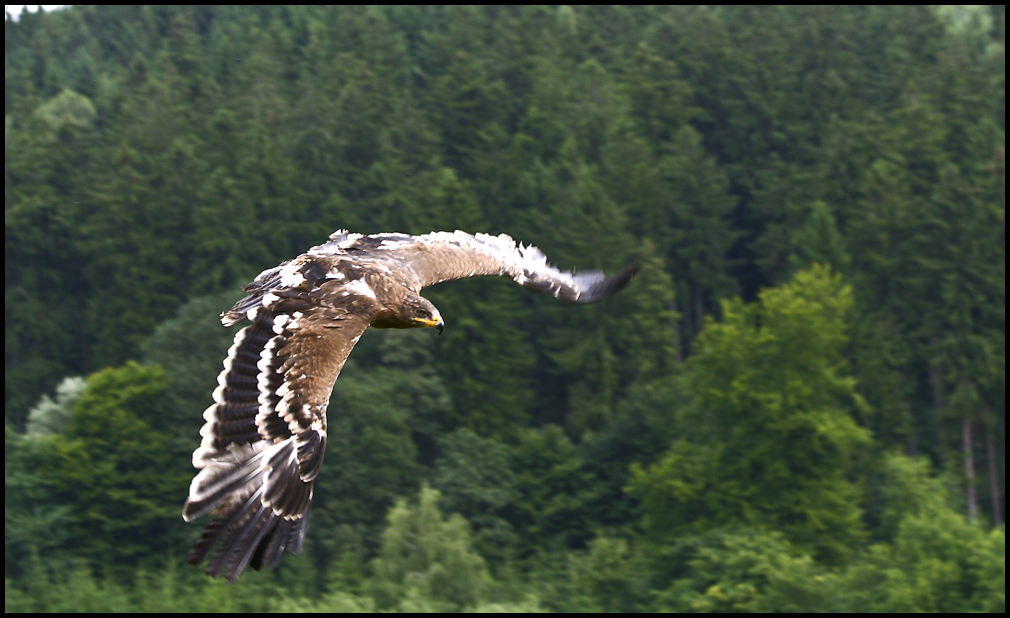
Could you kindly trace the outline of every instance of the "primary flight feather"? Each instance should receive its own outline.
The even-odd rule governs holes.
[[[214,403],[204,413],[201,444],[193,454],[193,466],[200,470],[192,482],[182,516],[188,521],[209,513],[213,518],[187,560],[196,566],[210,555],[207,573],[235,581],[246,566],[274,568],[285,550],[298,553],[304,536],[315,478],[320,468],[326,441],[326,409],[334,383],[353,346],[368,327],[389,328],[445,327],[439,311],[419,294],[424,287],[451,280],[482,275],[506,275],[530,290],[576,303],[595,303],[622,289],[639,270],[635,263],[609,278],[598,272],[564,273],[548,265],[544,254],[535,247],[517,244],[510,236],[440,232],[417,236],[401,234],[360,235],[340,230],[330,236],[329,241],[264,272],[245,288],[247,295],[221,317],[226,326],[246,319],[251,323],[236,334],[213,395]]]

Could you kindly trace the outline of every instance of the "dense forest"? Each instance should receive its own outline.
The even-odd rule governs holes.
[[[5,610],[640,611],[1005,611],[1005,6],[986,7],[197,7],[81,6],[5,19]],[[506,279],[480,278],[439,285],[425,292],[447,319],[443,338],[427,330],[366,332],[338,381],[329,408],[330,436],[304,549],[271,572],[247,572],[236,585],[210,578],[183,562],[202,525],[180,519],[202,417],[233,333],[217,320],[254,275],[325,240],[338,227],[360,232],[455,230],[504,233],[538,246],[561,268],[613,271],[634,260],[642,271],[625,291],[599,305],[571,306],[526,292]]]

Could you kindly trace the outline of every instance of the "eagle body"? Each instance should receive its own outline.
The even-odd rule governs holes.
[[[326,409],[336,379],[355,343],[367,328],[444,328],[440,312],[419,293],[426,286],[471,276],[505,275],[533,291],[577,303],[597,302],[624,288],[639,268],[633,264],[608,279],[600,273],[563,273],[548,265],[539,249],[518,244],[506,235],[436,232],[420,236],[400,234],[361,235],[339,230],[328,241],[287,262],[261,272],[245,289],[248,295],[221,316],[225,325],[250,322],[236,334],[213,394],[214,402],[204,413],[201,444],[193,454],[193,465],[200,471],[193,480],[182,516],[188,521],[209,513],[212,519],[187,560],[196,566],[210,555],[207,573],[235,581],[245,567],[275,567],[286,549],[298,554],[306,528],[314,481],[319,472],[326,443]]]

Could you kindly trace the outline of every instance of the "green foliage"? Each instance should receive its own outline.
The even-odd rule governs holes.
[[[521,434],[519,444],[513,449],[511,466],[518,476],[516,487],[519,497],[513,506],[510,518],[522,542],[521,553],[527,555],[541,551],[583,546],[593,535],[590,505],[601,497],[602,488],[585,465],[575,446],[558,425],[548,425],[541,429],[528,429]]]
[[[94,122],[96,114],[95,107],[88,98],[69,89],[65,89],[64,91],[38,108],[36,113],[54,130],[58,130],[66,125],[81,127],[88,127]]]
[[[86,167],[93,152],[94,135],[89,128],[70,123],[55,131],[31,110],[17,116],[5,115],[5,325],[5,415],[22,430],[26,411],[44,393],[50,391],[63,376],[87,373],[85,363],[87,334],[79,326],[84,320],[81,302],[88,292],[82,271],[82,254],[76,244],[80,210],[85,188],[73,178],[75,174]]]
[[[23,578],[34,560],[44,555],[50,563],[62,564],[67,556],[63,551],[71,535],[70,530],[72,505],[60,504],[52,499],[53,479],[46,475],[43,467],[47,464],[50,453],[50,438],[25,437],[16,433],[10,424],[5,424],[5,578]]]
[[[41,466],[40,474],[47,478],[52,492],[51,501],[71,508],[70,535],[74,549],[82,555],[94,558],[103,557],[118,565],[134,565],[152,557],[152,549],[168,551],[179,539],[177,520],[178,496],[183,496],[190,472],[184,467],[173,467],[176,459],[159,415],[169,380],[160,368],[128,363],[122,367],[107,369],[88,377],[88,386],[77,401],[65,432],[51,437],[46,446],[48,461]]]
[[[1004,611],[1004,533],[984,531],[977,522],[1002,523],[1005,497],[1005,6],[854,6],[448,7],[78,5],[5,20],[5,592],[7,610],[238,611],[271,610],[684,611]],[[183,548],[198,531],[177,519],[201,417],[233,333],[216,320],[249,278],[344,227],[363,232],[453,230],[504,232],[541,247],[556,266],[612,272],[635,260],[642,270],[627,290],[600,305],[571,307],[526,294],[505,280],[470,280],[430,290],[448,323],[447,333],[367,333],[333,391],[326,462],[317,484],[305,552],[271,574],[247,573],[235,588],[178,566]],[[426,539],[439,557],[413,585],[399,568],[421,567],[383,545],[384,518],[427,479],[442,493]],[[435,590],[449,563],[483,582],[469,594]],[[389,567],[380,586],[369,564],[386,550]],[[940,473],[894,455],[898,450],[927,457]],[[82,391],[64,379],[90,374]]]
[[[309,597],[300,597],[298,604],[288,595],[304,593],[276,576],[254,572],[236,584],[213,580],[172,560],[149,571],[139,571],[125,581],[78,564],[56,569],[37,564],[29,576],[16,583],[5,578],[5,609],[9,612],[116,612],[131,613],[198,612],[202,611],[237,612],[283,611],[291,607],[304,607],[310,604]]]
[[[836,219],[830,208],[822,201],[813,201],[806,222],[796,230],[791,243],[795,248],[790,258],[795,266],[802,267],[818,263],[827,265],[837,272],[845,272],[850,266],[852,259],[847,250],[843,239],[838,229]]]
[[[685,384],[690,390],[691,404],[678,413],[677,437],[668,453],[649,468],[637,467],[632,479],[632,492],[642,499],[649,534],[658,544],[691,530],[699,531],[726,524],[768,526],[782,531],[790,540],[822,557],[837,559],[846,555],[862,536],[857,486],[848,479],[858,452],[870,439],[850,415],[861,407],[853,379],[845,375],[842,353],[847,346],[846,319],[852,307],[852,290],[823,266],[798,273],[790,284],[761,292],[758,303],[747,305],[738,300],[723,304],[724,321],[710,322],[697,343],[698,353],[687,363]]]
[[[58,434],[64,431],[73,413],[73,407],[87,386],[87,381],[79,377],[67,377],[57,386],[55,400],[47,395],[43,395],[38,404],[29,411],[26,427],[26,434],[36,436]]]
[[[570,554],[568,568],[570,583],[569,595],[561,609],[565,611],[602,612],[635,612],[648,608],[649,565],[639,549],[625,539],[598,536],[591,541],[587,551]]]
[[[416,505],[400,499],[389,513],[387,529],[383,531],[381,551],[373,564],[375,597],[380,608],[398,607],[405,611],[451,611],[473,606],[485,600],[491,581],[484,559],[473,549],[469,523],[457,513],[445,518],[438,508],[439,492],[426,486],[421,489]]]
[[[446,510],[463,515],[475,527],[474,544],[484,557],[501,559],[508,548],[514,545],[517,538],[513,528],[503,516],[518,497],[517,478],[510,466],[510,451],[506,446],[494,440],[482,438],[465,428],[439,438],[441,455],[437,461],[432,479],[432,486],[441,493],[443,506]]]
[[[50,578],[38,573],[32,573],[33,577],[27,580],[32,584],[26,592],[11,586],[9,580],[5,580],[5,610],[11,612],[61,611],[66,613],[73,612],[126,612],[132,608],[125,589],[111,581],[96,578],[85,568],[77,567],[61,576]]]
[[[949,495],[940,481],[930,474],[928,463],[892,454],[885,460],[884,473],[885,525],[893,535],[888,542],[874,545],[844,573],[844,583],[849,604],[856,611],[885,612],[962,612],[977,611],[1001,613],[1005,611],[1005,532],[1001,529],[986,531],[951,508]]]
[[[657,607],[664,611],[691,612],[813,612],[838,611],[844,607],[836,597],[837,589],[834,576],[818,566],[808,554],[799,551],[777,532],[763,532],[747,528],[715,529],[702,535],[681,538],[661,556],[660,562],[676,577],[668,587],[657,593]]]
[[[287,598],[277,605],[276,610],[280,613],[374,613],[376,610],[374,602],[370,597],[361,597],[354,594],[342,591],[337,591],[325,595],[317,601]]]
[[[429,296],[447,320],[445,335],[436,344],[438,372],[448,378],[443,381],[452,398],[454,411],[447,425],[467,427],[483,436],[502,438],[512,437],[517,429],[528,424],[531,399],[531,374],[534,362],[533,348],[522,334],[532,316],[529,307],[524,305],[511,284],[505,281],[464,281],[455,283],[454,288],[434,288]]]
[[[222,361],[239,326],[226,329],[222,327],[219,316],[240,298],[240,292],[227,292],[219,294],[195,298],[179,308],[177,316],[161,323],[141,346],[143,363],[160,366],[171,379],[161,410],[163,424],[183,451],[192,446],[192,438],[204,423],[201,414],[212,402],[211,394],[217,385],[217,377],[222,369]]]

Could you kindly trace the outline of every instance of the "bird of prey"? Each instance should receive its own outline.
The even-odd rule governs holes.
[[[236,334],[213,394],[214,403],[203,413],[202,442],[193,455],[193,466],[198,469],[182,513],[186,522],[209,513],[212,519],[187,560],[197,566],[210,554],[207,572],[214,577],[223,574],[234,583],[246,566],[274,568],[285,550],[298,553],[304,537],[315,479],[321,467],[327,434],[326,411],[332,388],[353,346],[369,326],[384,328],[445,327],[442,316],[432,303],[419,295],[422,288],[446,281],[481,275],[507,275],[527,289],[575,303],[595,303],[624,288],[639,269],[634,263],[608,279],[600,272],[564,273],[548,265],[544,254],[535,247],[517,244],[510,236],[440,232],[417,236],[393,233],[365,235],[338,230],[326,242],[289,261],[261,272],[245,289],[248,295],[221,316],[226,327],[244,320],[251,322]]]

